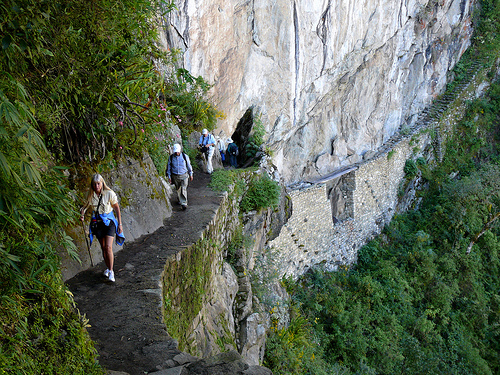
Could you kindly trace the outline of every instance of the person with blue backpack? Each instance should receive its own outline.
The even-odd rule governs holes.
[[[237,156],[239,155],[239,151],[238,147],[233,141],[231,138],[228,138],[226,142],[227,144],[226,153],[228,154],[229,158],[230,165],[235,168],[237,168]]]
[[[178,201],[182,208],[182,210],[186,210],[188,202],[187,195],[187,189],[189,181],[193,181],[193,170],[190,161],[189,156],[182,152],[180,144],[175,143],[173,147],[173,154],[170,155],[167,165],[166,175],[170,184],[174,183],[178,197]]]

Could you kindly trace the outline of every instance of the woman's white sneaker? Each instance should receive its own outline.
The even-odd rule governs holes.
[[[109,273],[110,271],[111,270],[107,269],[104,271],[104,275],[105,277],[109,277]]]
[[[115,282],[114,272],[111,270],[110,269],[108,277],[109,281]]]

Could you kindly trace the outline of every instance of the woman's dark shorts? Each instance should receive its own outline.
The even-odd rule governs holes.
[[[92,233],[99,239],[101,239],[105,237],[105,236],[109,236],[114,237],[116,233],[116,227],[114,222],[110,220],[109,226],[106,226],[102,221],[98,223],[98,228],[96,232],[97,233]]]

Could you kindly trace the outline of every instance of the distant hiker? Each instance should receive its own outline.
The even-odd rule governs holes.
[[[90,226],[90,231],[89,235],[91,244],[93,240],[93,236],[96,236],[100,244],[104,260],[107,268],[103,273],[110,281],[115,282],[115,278],[113,269],[114,261],[114,256],[112,248],[115,235],[117,245],[123,245],[125,238],[123,234],[121,215],[116,193],[107,186],[103,178],[100,174],[96,174],[92,177],[85,205],[80,209],[81,215],[80,219],[84,222],[85,216],[85,212],[91,206],[93,210]]]
[[[226,139],[227,145],[226,153],[229,157],[230,165],[235,168],[237,168],[237,156],[239,155],[239,151],[238,147],[233,141],[231,138]]]
[[[220,153],[221,159],[223,165],[226,164],[226,154],[225,156],[226,146],[224,140],[223,140],[218,136],[217,135],[216,140],[217,147]]]
[[[207,129],[203,129],[202,134],[199,140],[199,148],[202,153],[205,157],[206,161],[207,173],[210,174],[213,172],[212,159],[214,153],[216,141],[213,135],[209,134]]]
[[[178,198],[178,201],[184,211],[186,209],[188,204],[187,195],[188,179],[193,180],[193,170],[190,161],[189,156],[182,152],[180,144],[175,143],[173,147],[173,154],[169,158],[167,166],[166,174],[168,177],[169,183],[174,183]]]

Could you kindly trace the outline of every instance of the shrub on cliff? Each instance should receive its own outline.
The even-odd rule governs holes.
[[[270,207],[275,209],[279,203],[280,192],[280,188],[278,183],[267,176],[260,176],[260,177],[251,181],[246,192],[243,197],[240,204],[240,209],[244,212]]]
[[[273,320],[266,342],[266,352],[264,360],[264,365],[272,370],[274,375],[309,374],[319,375],[336,374],[335,366],[329,365],[323,360],[323,351],[309,324],[306,319],[302,316],[298,310],[294,308],[291,320],[289,325],[285,327],[279,327],[277,320]]]

